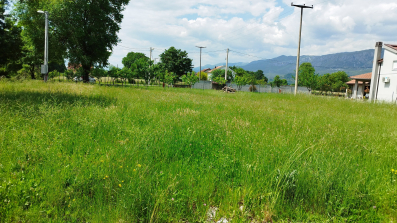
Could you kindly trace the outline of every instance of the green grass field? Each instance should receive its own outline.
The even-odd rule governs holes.
[[[203,222],[225,218],[233,222],[397,222],[397,106],[389,104],[373,104],[342,99],[302,95],[244,93],[228,94],[211,90],[133,87],[109,87],[76,83],[28,81],[21,83],[0,81],[0,222]],[[216,217],[209,219],[207,212],[217,208]]]

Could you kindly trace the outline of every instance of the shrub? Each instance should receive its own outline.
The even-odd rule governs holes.
[[[204,80],[204,81],[208,80],[208,74],[204,72],[198,72],[197,75],[200,79],[200,80]],[[200,76],[201,73],[201,78]]]

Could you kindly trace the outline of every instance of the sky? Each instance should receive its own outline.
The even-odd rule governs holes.
[[[149,56],[150,47],[154,48],[152,58],[158,58],[162,52],[172,46],[187,52],[189,57],[193,60],[194,67],[199,67],[200,51],[196,46],[207,47],[202,50],[202,65],[211,64],[225,63],[226,49],[229,48],[229,63],[246,62],[277,57],[282,55],[293,56],[297,54],[298,41],[299,37],[300,8],[290,6],[292,1],[280,0],[174,0],[170,1],[158,0],[151,0],[135,1],[131,0],[123,12],[124,18],[118,35],[121,41],[114,49],[109,60],[110,64],[122,67],[122,58],[126,56],[128,52],[141,52]],[[298,4],[313,5],[314,9],[304,9],[303,16],[301,55],[323,55],[341,52],[349,52],[375,48],[375,42],[380,41],[387,43],[397,43],[397,2],[393,0],[306,0],[293,3]]]

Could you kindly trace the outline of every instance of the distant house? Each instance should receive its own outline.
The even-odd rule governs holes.
[[[391,44],[384,44],[384,57],[382,60],[380,57],[380,53],[379,53],[382,49],[382,42],[377,42],[375,48],[375,53],[374,58],[378,63],[372,67],[373,71],[372,71],[370,95],[373,96],[372,100],[379,100],[391,102],[396,102],[397,96],[397,45]]]
[[[205,72],[208,74],[208,79],[211,80],[212,76],[212,72],[219,69],[225,70],[226,68],[226,66],[224,65],[222,66],[217,66],[213,69],[208,68],[203,70]],[[231,69],[229,68],[227,69],[231,71],[233,76],[235,75],[235,72]]]
[[[357,98],[363,98],[364,96],[368,97],[367,94],[368,93],[369,93],[371,79],[372,73],[365,73],[367,74],[363,74],[349,77],[352,79],[352,80],[346,83],[352,91],[352,97]],[[365,90],[368,89],[367,91]]]

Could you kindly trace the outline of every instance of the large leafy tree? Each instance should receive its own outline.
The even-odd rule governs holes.
[[[145,58],[146,60],[150,60],[149,59],[144,53],[134,52],[129,52],[126,57],[125,56],[122,60],[122,64],[123,62],[124,67],[131,68],[135,62],[141,58]]]
[[[49,56],[48,54],[49,62],[49,71],[55,70],[55,69],[61,72],[65,69],[64,65],[64,59],[66,51],[66,47],[59,39],[58,32],[59,30],[57,25],[63,22],[63,19],[56,13],[56,9],[59,7],[61,1],[49,0],[46,1],[42,0],[18,0],[14,6],[13,14],[18,18],[18,26],[23,28],[21,33],[24,46],[23,47],[23,55],[22,60],[23,64],[28,65],[28,69],[32,79],[35,79],[35,68],[43,64],[44,53],[45,29],[45,19],[44,15],[37,12],[39,10],[49,11]]]
[[[331,87],[332,91],[336,91],[337,92],[341,91],[341,88],[346,88],[347,86],[346,81],[347,83],[350,79],[348,75],[343,71],[337,71],[339,72],[332,73],[330,77],[330,79]]]
[[[14,20],[9,16],[5,15],[5,11],[8,5],[9,4],[7,0],[0,0],[0,44],[1,48],[0,59],[0,67],[10,67],[8,68],[16,67],[23,68],[20,66],[14,66],[19,63],[19,61],[22,55],[22,49],[23,43],[20,34],[22,29],[16,25]],[[7,70],[7,68],[4,69]]]
[[[66,1],[61,1],[54,9],[55,13],[63,20],[56,25],[58,39],[67,47],[67,56],[72,63],[81,64],[83,71],[83,79],[85,83],[89,81],[88,76],[92,66],[104,66],[108,65],[108,59],[111,53],[110,52],[119,40],[117,34],[120,29],[120,24],[122,20],[123,16],[121,12],[124,10],[124,6],[129,3],[129,0],[70,0]]]
[[[192,64],[192,59],[188,58],[188,53],[179,49],[177,49],[174,47],[170,47],[169,49],[164,51],[160,56],[161,60],[160,66],[164,67],[164,69],[175,74],[177,76],[175,77],[180,77],[188,72],[191,72],[193,67]]]
[[[310,91],[316,87],[318,83],[318,75],[315,74],[315,70],[311,63],[302,63],[299,68],[299,75],[298,82],[298,86],[305,86]]]

